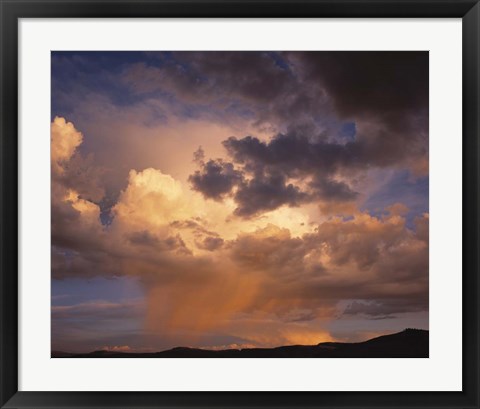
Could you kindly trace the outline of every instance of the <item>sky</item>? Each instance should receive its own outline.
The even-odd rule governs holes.
[[[98,350],[149,352],[184,346],[214,349],[260,347],[300,344],[312,345],[328,341],[356,342],[410,327],[428,329],[429,182],[428,163],[428,52],[52,52],[51,151],[52,351],[83,352]]]

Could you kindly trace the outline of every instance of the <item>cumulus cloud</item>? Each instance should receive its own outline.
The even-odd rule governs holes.
[[[250,180],[241,183],[234,196],[237,206],[234,214],[245,217],[254,215],[258,213],[273,210],[283,205],[296,206],[306,200],[308,195],[292,184],[287,182],[285,175],[281,173],[276,173],[267,175],[257,175]]]
[[[233,187],[242,181],[243,177],[242,173],[235,169],[232,163],[226,163],[220,159],[217,160],[210,160],[202,165],[202,171],[196,171],[189,179],[194,189],[202,193],[207,198],[218,200],[232,191]]]
[[[123,221],[140,226],[144,226],[145,224],[162,226],[167,224],[173,220],[189,216],[189,205],[185,203],[181,184],[170,176],[152,168],[149,168],[139,172],[132,170],[130,171],[128,184],[126,189],[122,191],[117,203],[113,208],[113,212],[115,217]]]
[[[338,173],[364,170],[370,166],[368,161],[362,161],[354,144],[343,145],[335,143],[311,140],[305,135],[300,135],[296,132],[289,134],[279,134],[266,143],[257,138],[249,136],[239,139],[231,137],[223,143],[232,160],[241,167],[241,171],[234,171],[233,164],[218,163],[211,161],[204,165],[202,173],[198,171],[190,178],[196,190],[200,191],[207,197],[221,198],[223,193],[229,193],[237,186],[234,196],[237,206],[235,214],[246,217],[275,209],[284,205],[295,206],[307,202],[352,202],[359,196],[346,181],[336,180]],[[215,186],[215,193],[211,186]]]
[[[349,220],[335,217],[318,224],[315,231],[294,237],[288,228],[270,224],[248,231],[238,230],[235,238],[227,239],[219,235],[227,219],[208,227],[198,214],[209,207],[202,207],[200,199],[170,176],[153,169],[146,169],[140,172],[131,170],[128,184],[113,209],[115,217],[108,229],[101,225],[98,205],[80,198],[72,191],[64,189],[54,203],[52,220],[53,276],[136,275],[148,288],[147,326],[155,331],[178,330],[197,332],[203,329],[224,329],[236,314],[247,314],[247,322],[262,314],[272,314],[287,327],[295,323],[313,321],[332,314],[338,300],[356,298],[371,303],[362,311],[371,315],[372,308],[383,305],[385,299],[397,300],[394,309],[384,307],[384,313],[419,311],[427,308],[428,272],[428,216],[416,219],[417,231],[407,229],[403,215],[405,210],[399,203],[381,218],[358,212]],[[250,325],[245,324],[244,334],[239,326],[235,335],[248,337]],[[352,304],[344,314],[360,312],[360,304]],[[258,189],[259,196],[272,194],[267,188]],[[263,197],[258,203],[270,203]],[[255,203],[254,191],[249,198]]]
[[[77,131],[71,122],[66,122],[65,118],[56,117],[55,118],[51,125],[51,155],[52,169],[58,173],[63,173],[64,169],[62,165],[72,157],[77,147],[82,143],[83,137],[81,133]]]
[[[73,189],[86,198],[97,202],[101,200],[104,195],[104,190],[100,184],[101,169],[93,167],[93,155],[85,157],[78,152],[79,147],[83,141],[83,135],[74,127],[73,123],[67,121],[61,117],[56,117],[51,124],[51,165],[53,182],[68,188]]]

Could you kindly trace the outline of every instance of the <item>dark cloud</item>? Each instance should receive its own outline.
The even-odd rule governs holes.
[[[139,246],[150,246],[154,248],[159,251],[170,251],[179,249],[184,251],[188,251],[185,244],[180,235],[172,236],[162,239],[159,238],[155,235],[146,230],[134,232],[129,234],[127,238],[130,243]]]
[[[424,112],[428,107],[429,77],[429,52],[420,51],[404,52],[390,51],[363,52],[324,52],[288,53],[289,57],[297,64],[307,80],[321,83],[332,100],[337,111],[341,116],[352,118],[363,116],[375,116],[380,117],[391,125],[401,126],[405,120],[405,116],[417,112]]]
[[[354,179],[370,169],[400,168],[423,174],[428,171],[428,109],[429,69],[428,52],[182,52],[162,54],[148,63],[138,64],[124,73],[128,83],[139,92],[163,91],[191,106],[201,104],[210,115],[214,111],[227,122],[233,112],[241,116],[246,112],[250,121],[259,126],[269,126],[278,133],[269,141],[250,136],[228,139],[223,143],[234,164],[217,160],[204,161],[204,151],[200,148],[195,154],[196,161],[203,168],[190,177],[193,188],[203,193],[205,197],[218,200],[234,192],[237,185],[238,215],[249,216],[284,205],[295,205],[309,197],[311,201],[350,202],[360,197],[354,187]],[[265,194],[263,206],[258,200],[260,187],[272,193]],[[282,186],[275,182],[281,172],[289,182]],[[344,134],[347,121],[352,130],[347,139]],[[251,204],[247,204],[247,195],[251,195]]]
[[[52,245],[62,248],[74,248],[78,251],[94,252],[102,250],[99,243],[103,240],[103,232],[101,228],[84,223],[82,224],[82,217],[81,212],[72,207],[70,202],[63,202],[56,200],[56,196],[63,192],[63,190],[59,190],[58,185],[52,184],[52,205],[51,207],[53,215],[51,225],[52,231],[51,235]]]
[[[193,157],[193,161],[198,164],[201,165],[204,163],[205,155],[205,153],[202,147],[201,146],[194,152]]]
[[[394,317],[393,314],[412,312],[424,311],[428,309],[428,297],[424,297],[423,299],[416,300],[416,302],[412,302],[412,300],[408,298],[382,300],[354,301],[346,307],[343,313],[345,315],[356,315],[360,314],[369,316],[373,319],[388,319]]]
[[[197,247],[210,251],[214,251],[222,247],[224,243],[223,239],[219,237],[213,237],[209,236],[202,239],[204,240],[199,242],[197,241],[196,243]]]
[[[279,134],[268,143],[250,136],[240,139],[232,137],[223,142],[234,162],[242,166],[242,170],[236,170],[233,164],[219,160],[211,160],[202,164],[202,171],[196,171],[189,179],[194,189],[200,192],[207,198],[219,200],[236,189],[233,194],[237,207],[234,214],[244,217],[248,217],[286,205],[297,206],[302,203],[316,200],[333,201],[353,201],[358,195],[347,183],[332,179],[340,163],[345,163],[350,154],[345,146],[320,142],[312,142],[306,137],[295,134]],[[308,192],[295,185],[305,177],[313,178],[308,185]],[[298,179],[291,182],[288,178]]]
[[[367,118],[384,123],[389,127],[402,128],[411,121],[408,117],[425,114],[428,109],[428,52],[417,51],[407,52],[389,51],[363,52],[176,52],[166,56],[160,53],[153,64],[138,63],[124,72],[124,80],[137,91],[150,92],[156,89],[168,92],[188,102],[215,103],[226,106],[234,102],[250,106],[255,113],[259,122],[274,120],[288,125],[309,122],[314,119],[335,113],[340,117],[359,120]]]
[[[325,90],[338,118],[342,120],[353,120],[356,125],[355,143],[352,147],[352,154],[364,164],[385,167],[404,165],[411,168],[419,168],[422,159],[428,158],[429,54],[423,51],[405,52],[385,52],[330,52],[308,53],[288,53],[288,58],[301,74],[306,82],[318,84]]]
[[[215,160],[210,160],[204,164],[201,171],[197,171],[189,177],[189,180],[195,190],[199,191],[207,198],[219,200],[224,196],[230,193],[235,185],[239,183],[242,179],[242,173],[234,169],[233,164],[225,162],[220,159]]]
[[[358,195],[358,193],[352,190],[345,182],[337,181],[326,178],[319,178],[315,178],[308,186],[315,191],[317,196],[322,200],[329,201],[340,202],[344,202],[353,201]]]
[[[262,141],[256,137],[248,136],[238,139],[232,136],[223,142],[225,148],[235,162],[245,165],[246,170],[257,171],[266,167],[273,168],[280,168],[286,174],[292,177],[315,170],[320,171],[333,171],[340,161],[346,162],[349,147],[312,140],[308,136],[315,136],[301,134],[297,132],[293,132],[286,134],[278,134],[269,141]]]
[[[358,196],[347,183],[333,179],[337,169],[348,162],[348,158],[352,157],[352,147],[313,141],[297,133],[280,134],[268,142],[261,141],[257,138],[249,136],[239,139],[232,137],[223,142],[231,159],[241,167],[242,171],[234,170],[233,164],[218,161],[210,161],[203,165],[202,171],[198,171],[189,178],[194,189],[202,192],[205,197],[219,199],[224,195],[232,192],[233,188],[237,187],[234,196],[237,206],[235,212],[238,216],[247,217],[275,209],[283,205],[296,206],[302,203],[316,200],[333,201],[352,201]],[[307,191],[297,185],[306,178],[311,178]],[[353,159],[349,166],[355,166]]]
[[[325,93],[321,87],[305,83],[304,79],[295,72],[287,57],[277,52],[205,52],[175,52],[166,56],[162,53],[157,53],[157,58],[149,63],[136,63],[122,72],[121,81],[136,93],[147,94],[154,92],[170,95],[175,101],[191,105],[200,104],[209,108],[206,112],[211,113],[212,109],[221,111],[223,117],[233,114],[242,116],[247,115],[260,126],[274,122],[289,123],[311,121],[311,116],[327,109]]]
[[[320,140],[313,134],[309,135],[296,131],[284,134],[278,134],[269,141],[262,141],[256,137],[248,136],[239,139],[232,136],[223,142],[228,153],[236,163],[243,164],[247,170],[253,171],[265,168],[281,170],[291,177],[302,176],[306,174],[325,175],[337,173],[349,173],[374,167],[393,167],[400,164],[411,147],[405,147],[402,140],[396,140],[395,135],[384,135],[384,140],[355,140],[345,144]]]
[[[128,239],[130,243],[137,245],[146,245],[148,246],[157,245],[159,241],[158,237],[155,236],[146,230],[135,232],[129,234]]]
[[[297,206],[302,203],[316,201],[351,202],[359,195],[346,182],[334,180],[336,175],[342,168],[361,169],[361,164],[355,160],[355,144],[344,145],[312,140],[298,132],[293,132],[288,134],[279,134],[267,143],[249,135],[241,139],[231,137],[223,142],[228,154],[240,168],[236,170],[233,164],[219,160],[211,160],[201,165],[202,169],[191,175],[189,179],[194,189],[203,193],[205,197],[219,200],[236,189],[233,194],[237,207],[234,214],[244,217],[248,217],[278,208],[284,205]],[[310,181],[303,189],[298,185],[309,178]]]
[[[250,206],[259,210],[273,210],[272,204],[277,203],[276,207],[286,204],[295,204],[299,202],[298,185],[308,180],[308,190],[304,194],[312,200],[343,202],[355,200],[358,196],[352,185],[360,174],[374,168],[402,168],[412,161],[425,159],[425,153],[418,143],[405,144],[405,140],[393,134],[389,135],[386,130],[372,132],[373,138],[360,138],[344,143],[332,142],[324,140],[314,134],[306,135],[299,130],[284,134],[278,134],[269,141],[263,141],[256,137],[248,136],[241,138],[229,137],[223,144],[234,163],[242,167],[243,173],[252,175],[251,186],[264,185],[263,175],[276,175],[281,174],[291,179],[290,195],[293,200],[279,200],[263,207],[257,201]],[[245,208],[247,196],[240,207]],[[247,214],[256,212],[252,209]]]
[[[215,116],[214,111],[220,114],[219,118],[238,116],[252,116],[257,123],[264,123],[275,117],[281,117],[276,101],[285,100],[288,96],[289,104],[303,104],[304,96],[298,97],[294,90],[297,84],[288,68],[288,63],[278,64],[278,54],[265,52],[176,52],[167,55],[160,53],[149,63],[142,62],[132,65],[123,71],[120,82],[128,86],[129,90],[137,94],[148,95],[155,93],[168,98],[170,103],[192,107],[204,107],[203,115]]]
[[[175,52],[166,57],[162,54],[158,54],[158,65],[153,64],[145,66],[152,75],[152,81],[155,77],[164,79],[163,84],[158,82],[158,86],[168,90],[169,88],[188,98],[201,99],[224,98],[228,96],[238,97],[254,101],[268,101],[276,98],[283,94],[291,82],[291,74],[286,64],[279,65],[275,53],[263,52],[203,52]]]
[[[266,175],[256,175],[251,180],[241,183],[234,196],[237,206],[234,213],[239,216],[246,217],[252,216],[258,213],[273,210],[283,205],[293,206],[297,206],[307,199],[308,195],[292,184],[288,183],[284,174],[278,172]]]
[[[105,190],[102,184],[102,176],[104,172],[102,168],[95,165],[93,154],[84,156],[78,152],[75,152],[71,159],[63,164],[63,174],[57,174],[53,173],[53,177],[67,188],[74,189],[78,192],[81,198],[97,203],[101,201],[105,195]]]
[[[83,248],[83,243],[69,247],[63,247],[52,245],[51,255],[52,265],[52,279],[62,279],[70,277],[75,277],[90,278],[98,276],[108,277],[112,277],[116,275],[121,271],[118,259],[112,258],[102,250],[88,250]]]
[[[262,169],[249,179],[245,179],[245,173],[235,169],[233,164],[217,159],[201,164],[201,169],[188,178],[194,190],[201,192],[207,199],[221,200],[225,195],[232,194],[237,205],[235,214],[242,217],[249,217],[262,212],[273,210],[283,205],[296,206],[308,199],[309,195],[296,186],[288,182],[284,172],[276,171],[265,173]],[[322,190],[326,193],[343,197],[347,195],[347,186],[343,184],[336,184],[332,182],[322,185]]]

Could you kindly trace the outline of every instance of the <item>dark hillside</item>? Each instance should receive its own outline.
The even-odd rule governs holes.
[[[179,347],[157,353],[124,353],[104,351],[97,351],[85,354],[73,354],[52,352],[52,357],[57,358],[177,358],[427,358],[429,354],[429,332],[425,330],[407,329],[398,333],[382,336],[358,343],[341,343],[329,342],[311,346],[296,345],[271,348],[233,349],[214,351],[210,350]]]

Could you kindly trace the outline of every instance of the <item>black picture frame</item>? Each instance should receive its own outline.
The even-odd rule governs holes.
[[[479,408],[479,279],[479,221],[478,216],[479,194],[479,75],[480,7],[477,0],[311,0],[262,0],[258,1],[218,0],[117,0],[110,1],[66,0],[0,0],[1,24],[1,186],[1,245],[0,249],[1,329],[0,360],[1,365],[0,406],[6,408],[206,408],[413,408]],[[18,22],[20,18],[53,18],[198,17],[238,18],[245,17],[335,17],[462,18],[463,84],[463,197],[463,273],[463,392],[26,392],[18,391],[18,203]]]

